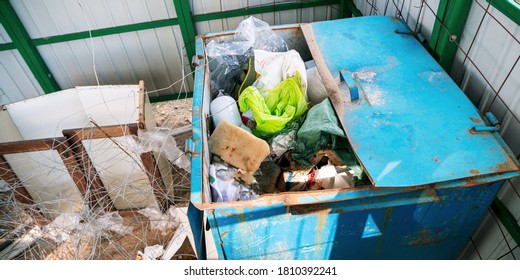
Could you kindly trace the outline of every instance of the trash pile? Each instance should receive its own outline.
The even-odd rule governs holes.
[[[213,202],[241,201],[253,199],[263,194],[272,193],[354,187],[370,184],[350,147],[333,108],[314,61],[304,61],[296,50],[289,49],[284,39],[274,33],[267,23],[252,16],[240,23],[232,41],[218,43],[212,40],[206,45],[211,81],[211,95],[210,112],[213,122],[214,130],[209,139],[209,149],[212,155],[209,171]]]

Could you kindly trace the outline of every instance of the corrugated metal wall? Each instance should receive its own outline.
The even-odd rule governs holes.
[[[46,38],[88,31],[177,18],[173,0],[56,0],[42,1],[20,0],[10,2],[31,38],[41,40],[35,45],[60,88],[65,89],[80,86],[102,84],[135,84],[143,78],[148,91],[166,88],[175,83],[174,87],[158,92],[152,93],[151,96],[167,96],[175,93],[192,91],[193,82],[190,68],[191,58],[187,57],[179,25],[168,26],[143,30],[49,44],[43,42]],[[16,49],[0,51],[0,104],[6,104],[45,94]],[[318,7],[274,12],[254,15],[272,24],[283,24],[333,19],[339,17],[339,4]],[[263,0],[235,1],[214,1],[190,0],[190,7],[194,16],[246,8],[251,8],[296,2],[302,1],[267,1]],[[246,16],[195,22],[196,33],[204,33],[234,29]],[[12,42],[2,26],[0,30],[0,44]]]
[[[135,84],[141,79],[145,80],[145,85],[151,90],[165,87],[183,78],[181,66],[183,61],[185,71],[189,72],[188,60],[182,52],[183,43],[178,26],[172,26],[133,32],[38,46],[38,50],[61,88],[66,89],[71,87],[97,84],[94,66],[100,84]],[[41,38],[118,26],[177,17],[171,0],[125,1],[121,0],[117,1],[98,0],[80,1],[55,0],[53,1],[11,1],[12,5],[31,38]],[[186,81],[189,89],[193,83],[189,74]],[[170,91],[181,92],[180,84]]]
[[[328,6],[283,11],[257,14],[254,16],[272,25],[286,24],[319,21],[334,19],[339,18],[340,14],[339,5],[332,5]],[[216,1],[190,0],[190,7],[195,15],[200,15],[239,9],[244,8],[251,8],[269,5],[273,5],[292,2],[297,3],[301,1],[246,0],[228,1]],[[240,16],[231,18],[214,20],[196,23],[196,28],[199,33],[217,32],[220,31],[235,29],[241,21],[248,16]]]

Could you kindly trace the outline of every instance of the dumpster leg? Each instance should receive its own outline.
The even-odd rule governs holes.
[[[199,260],[205,260],[206,258],[205,230],[203,224],[204,220],[203,219],[203,211],[197,209],[191,202],[188,207],[188,217],[194,238],[196,248],[195,249]]]

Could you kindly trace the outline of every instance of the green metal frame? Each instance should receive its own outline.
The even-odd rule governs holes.
[[[340,4],[341,0],[309,0],[309,1],[293,3],[281,3],[279,4],[262,6],[247,8],[232,10],[228,11],[211,13],[199,15],[194,15],[194,20],[197,22],[228,18],[235,17],[266,13],[277,12],[289,10],[309,8],[332,5],[336,4]]]
[[[357,17],[364,16],[361,12],[356,6],[353,1],[354,0],[341,0],[340,3],[340,14],[342,18],[349,18],[353,16]]]
[[[472,1],[458,1],[440,0],[437,12],[437,18],[435,22],[430,41],[429,47],[433,57],[438,60],[439,64],[443,67],[445,71],[449,72],[453,64],[453,61],[457,51],[457,45],[460,40],[462,34]],[[444,21],[444,27],[442,26]]]
[[[194,39],[196,34],[194,22],[199,22],[265,13],[276,12],[297,9],[301,9],[340,4],[342,8],[342,14],[346,13],[345,8],[354,16],[362,16],[361,12],[357,9],[352,0],[309,0],[297,3],[284,3],[239,9],[222,12],[212,13],[197,15],[192,15],[188,0],[173,0],[174,7],[177,12],[177,18],[166,19],[106,28],[88,31],[79,32],[61,35],[32,39],[29,36],[8,0],[0,0],[0,19],[13,42],[9,43],[0,44],[0,51],[13,50],[18,49],[44,91],[48,93],[60,90],[58,85],[53,78],[36,48],[38,46],[66,42],[75,40],[88,39],[90,36],[97,37],[157,28],[179,25],[182,35],[188,58],[194,57],[195,51]],[[176,99],[178,97],[169,95],[162,98],[163,97],[152,98],[152,101],[159,101]],[[9,28],[14,25],[16,28]]]
[[[520,245],[520,227],[514,217],[504,204],[497,197],[491,205],[491,209],[496,215],[509,233],[515,241],[517,245]]]
[[[195,53],[195,35],[196,35],[193,21],[189,4],[189,0],[173,0],[173,2],[176,12],[186,51],[189,60],[190,62]]]
[[[516,0],[485,0],[488,2],[498,10],[515,22],[516,24],[520,25],[520,1]]]
[[[30,37],[9,1],[10,0],[0,0],[0,21],[8,34],[12,41],[11,45],[17,49],[38,82],[45,93],[55,92],[61,89],[53,77],[51,73],[37,49],[31,42],[31,38]]]

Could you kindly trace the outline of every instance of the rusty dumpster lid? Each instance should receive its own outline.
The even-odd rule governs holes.
[[[313,35],[305,35],[327,88],[333,83],[337,93],[331,99],[353,149],[375,186],[386,187],[402,187],[432,184],[454,180],[500,174],[515,176],[507,172],[518,171],[517,162],[508,154],[509,150],[495,132],[474,133],[471,129],[491,127],[483,120],[476,108],[450,77],[411,34],[407,26],[402,22],[391,17],[373,16],[312,23],[306,26]],[[355,88],[359,97],[355,99]]]

